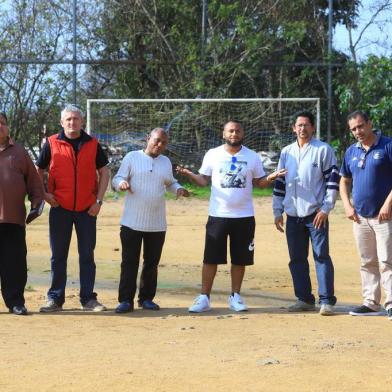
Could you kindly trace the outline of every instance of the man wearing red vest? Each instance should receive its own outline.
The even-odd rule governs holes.
[[[50,246],[52,251],[51,264],[52,281],[48,293],[48,302],[40,308],[40,312],[52,312],[61,310],[65,300],[65,296],[67,261],[73,226],[75,226],[78,245],[80,273],[80,300],[83,310],[98,311],[107,310],[104,306],[97,301],[97,295],[94,291],[95,275],[94,249],[96,242],[96,218],[100,211],[104,194],[107,188],[109,178],[108,161],[106,156],[97,140],[83,131],[83,114],[76,106],[67,105],[61,114],[61,123],[63,130],[58,134],[50,136],[45,144],[37,161],[37,170],[44,185],[44,172],[48,170],[48,180],[44,195],[45,199],[51,206],[49,217]]]

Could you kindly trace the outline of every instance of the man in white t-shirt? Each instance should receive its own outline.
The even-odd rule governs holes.
[[[240,123],[236,121],[230,121],[224,125],[223,133],[224,145],[209,150],[206,154],[198,175],[182,167],[177,168],[178,173],[186,176],[199,186],[206,186],[211,178],[211,193],[209,209],[209,215],[206,227],[206,235],[202,275],[202,291],[188,311],[195,313],[210,311],[210,295],[218,264],[227,264],[227,238],[230,237],[231,273],[232,292],[228,300],[230,309],[237,311],[246,311],[247,307],[240,295],[240,291],[245,271],[245,266],[253,264],[255,222],[252,195],[253,184],[264,188],[279,175],[284,175],[285,169],[278,173],[273,173],[266,178],[260,156],[243,145],[244,131]]]
[[[113,186],[116,190],[128,191],[125,197],[124,209],[122,214],[120,235],[122,246],[122,254],[121,273],[119,287],[119,304],[116,309],[116,313],[126,313],[134,310],[134,300],[141,247],[143,241],[143,256],[144,260],[140,280],[138,303],[143,309],[152,310],[160,310],[159,305],[153,301],[156,293],[158,267],[165,238],[166,228],[165,191],[170,191],[178,197],[183,196],[188,197],[189,193],[174,179],[170,160],[162,154],[166,148],[168,141],[168,135],[163,128],[156,128],[148,135],[146,150],[132,151],[125,156],[119,169],[112,182]]]

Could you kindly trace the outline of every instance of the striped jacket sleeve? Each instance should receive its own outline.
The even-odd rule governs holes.
[[[283,205],[283,201],[285,197],[286,191],[286,186],[285,177],[278,177],[275,181],[274,185],[273,194],[273,198],[272,203],[273,213],[275,218],[283,215],[284,209]],[[277,170],[285,168],[285,153],[282,151],[279,161]]]
[[[339,185],[340,177],[335,155],[333,148],[329,147],[325,158],[323,162],[323,173],[326,186],[326,190],[321,209],[324,212],[328,214],[334,207],[338,195],[339,189]]]

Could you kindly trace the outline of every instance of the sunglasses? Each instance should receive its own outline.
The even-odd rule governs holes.
[[[362,153],[359,159],[358,164],[357,163],[358,168],[364,169],[365,168],[366,158],[366,154],[364,153]]]
[[[231,163],[232,162],[230,167],[230,171],[231,169],[232,171],[236,169],[235,163],[237,162],[237,158],[233,156],[231,159]]]

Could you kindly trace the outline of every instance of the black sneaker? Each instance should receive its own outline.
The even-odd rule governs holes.
[[[27,315],[27,310],[25,306],[21,305],[22,306],[13,306],[12,309],[9,309],[9,312],[14,314],[17,315]]]
[[[378,316],[383,315],[386,313],[383,311],[376,311],[364,305],[362,305],[360,306],[355,308],[351,311],[349,313],[350,315],[355,316]]]
[[[391,308],[387,310],[387,313],[388,319],[392,321],[392,308]]]
[[[118,306],[116,307],[115,312],[118,313],[124,313],[133,312],[134,308],[133,302],[131,303],[132,302],[122,301],[124,302],[120,302]]]
[[[138,301],[138,306],[146,310],[153,310],[155,311],[160,310],[160,306],[156,303],[151,300],[145,300],[141,301]]]
[[[53,312],[57,312],[62,310],[62,305],[58,305],[54,300],[50,299],[48,299],[47,303],[41,307],[40,306],[39,312],[46,313]]]

